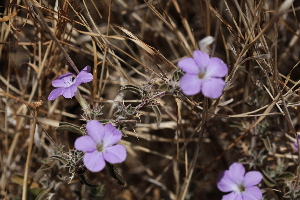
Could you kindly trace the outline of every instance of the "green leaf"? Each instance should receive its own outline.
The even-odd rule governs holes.
[[[101,120],[97,120],[103,124],[111,123],[109,122],[111,121],[107,119],[103,119]]]
[[[68,162],[66,159],[60,156],[54,155],[55,156],[51,156],[50,159],[54,159],[59,161],[64,164],[67,164]]]
[[[141,96],[142,92],[142,91],[139,87],[132,85],[126,85],[120,88],[122,89],[119,90],[128,90]]]
[[[287,192],[286,194],[284,194],[283,198],[291,198],[291,191]]]
[[[282,179],[293,180],[295,176],[293,173],[289,172],[283,172],[283,173],[277,176],[276,179],[277,180],[278,179]]]
[[[276,182],[275,184],[272,179],[269,179],[264,177],[263,179],[267,186],[272,187],[276,186]]]
[[[264,182],[270,187],[272,187],[276,186],[276,182],[263,170],[262,169],[263,176],[264,174],[263,178]]]
[[[83,130],[78,126],[70,123],[64,122],[60,122],[58,129],[57,127],[56,130],[57,132],[70,131],[81,134],[84,134],[84,130]]]
[[[300,172],[300,166],[298,166],[297,169],[297,174],[299,174]]]
[[[237,128],[241,131],[246,131],[247,130],[242,123],[236,122],[229,122],[229,126],[233,128]]]
[[[95,187],[96,188],[100,186],[98,185],[92,184],[88,182],[83,174],[78,174],[80,178],[80,182],[83,184],[88,186],[89,187]]]
[[[273,151],[272,150],[271,147],[271,143],[270,142],[269,137],[265,137],[267,138],[261,138],[263,141],[264,145],[269,152]]]
[[[156,105],[152,106],[151,106],[156,115],[157,123],[158,126],[161,122],[162,121],[161,112],[158,106]]]
[[[177,81],[175,82],[179,81],[179,80],[183,75],[183,73],[181,69],[177,70],[175,70],[173,74],[171,79],[174,81]]]
[[[122,176],[113,165],[107,162],[106,161],[106,166],[111,177],[115,179],[116,179],[118,184],[124,186],[126,185],[126,182]]]
[[[43,200],[47,198],[45,197],[47,197],[49,192],[51,189],[50,187],[49,189],[45,189],[41,191],[35,199],[36,200]]]

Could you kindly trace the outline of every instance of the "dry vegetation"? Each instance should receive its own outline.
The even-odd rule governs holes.
[[[298,86],[299,80],[300,33],[299,18],[300,1],[279,0],[138,0],[2,0],[0,4],[0,63],[0,142],[0,176],[1,199],[42,199],[204,199],[221,199],[223,194],[216,188],[218,174],[234,162],[244,163],[247,170],[256,170],[263,173],[264,179],[259,186],[266,200],[299,199],[299,154],[294,147],[300,123]],[[125,134],[121,142],[127,149],[127,158],[125,162],[114,166],[128,183],[125,187],[120,185],[109,174],[107,168],[98,173],[81,170],[76,166],[68,165],[58,160],[66,157],[74,148],[74,140],[80,135],[68,125],[57,129],[61,122],[67,122],[80,127],[85,124],[83,111],[75,98],[67,99],[60,97],[53,101],[48,101],[48,95],[53,89],[51,82],[60,75],[69,71],[76,74],[70,63],[71,59],[81,71],[87,64],[92,67],[93,81],[78,87],[86,100],[98,113],[98,119],[111,122]],[[178,82],[183,73],[176,67],[179,60],[192,54],[193,50],[198,49],[198,41],[212,35],[216,40],[210,47],[212,56],[221,58],[229,67],[224,94],[217,100],[204,98],[202,94],[186,97],[180,90]],[[43,104],[38,108],[34,103],[41,100]]]

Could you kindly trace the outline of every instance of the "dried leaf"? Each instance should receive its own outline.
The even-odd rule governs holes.
[[[154,48],[146,44],[142,41],[136,37],[136,36],[126,29],[122,27],[116,26],[118,28],[131,38],[128,38],[134,42],[150,54],[152,55],[156,55],[157,54],[154,49]]]
[[[17,14],[20,10],[19,8],[18,10],[10,14],[9,15],[2,18],[0,18],[0,22],[5,22],[9,20],[13,17],[17,15]]]
[[[23,186],[24,178],[24,176],[22,175],[17,174],[13,174],[11,180],[11,182],[15,183],[21,186]],[[34,181],[32,177],[28,177],[28,183],[29,185],[30,183],[29,188],[38,188],[39,186],[39,184],[38,183]]]

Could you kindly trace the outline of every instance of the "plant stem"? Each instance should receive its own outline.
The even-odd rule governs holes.
[[[35,110],[34,115],[33,126],[30,133],[29,139],[28,152],[25,167],[24,176],[23,185],[22,200],[26,200],[27,199],[28,177],[29,166],[31,162],[31,157],[33,145],[34,140],[34,136],[37,122],[37,118],[39,107],[36,107]]]
[[[78,89],[75,94],[75,97],[81,106],[84,111],[85,112],[87,113],[90,118],[91,118],[91,110],[88,104],[84,98],[82,96],[79,90],[80,89]]]

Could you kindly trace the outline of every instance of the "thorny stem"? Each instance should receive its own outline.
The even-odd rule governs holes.
[[[185,198],[190,182],[192,176],[194,171],[194,169],[197,159],[200,149],[200,147],[204,132],[206,129],[206,124],[209,119],[208,120],[206,111],[209,109],[204,109],[203,110],[202,115],[202,120],[199,125],[200,125],[200,128],[199,135],[195,151],[189,168],[188,171],[188,176],[186,177],[178,198],[179,200],[183,200]],[[204,106],[207,106],[207,99],[206,97],[203,101],[203,109],[204,108]]]
[[[62,52],[65,57],[69,63],[75,71],[78,75],[79,74],[79,70],[77,68],[75,64],[69,56],[65,49],[62,46],[59,41],[50,29],[46,22],[45,21],[43,17],[39,17],[44,15],[42,13],[40,10],[37,6],[37,4],[33,3],[32,0],[27,0],[28,7],[30,8],[31,13],[34,17],[39,22],[42,27],[44,27],[51,36],[54,41]]]
[[[138,105],[137,105],[135,109],[138,110],[144,106],[149,104],[154,100],[163,96],[166,95],[167,91],[166,91],[159,93],[148,99],[142,101],[142,103],[141,103]]]

